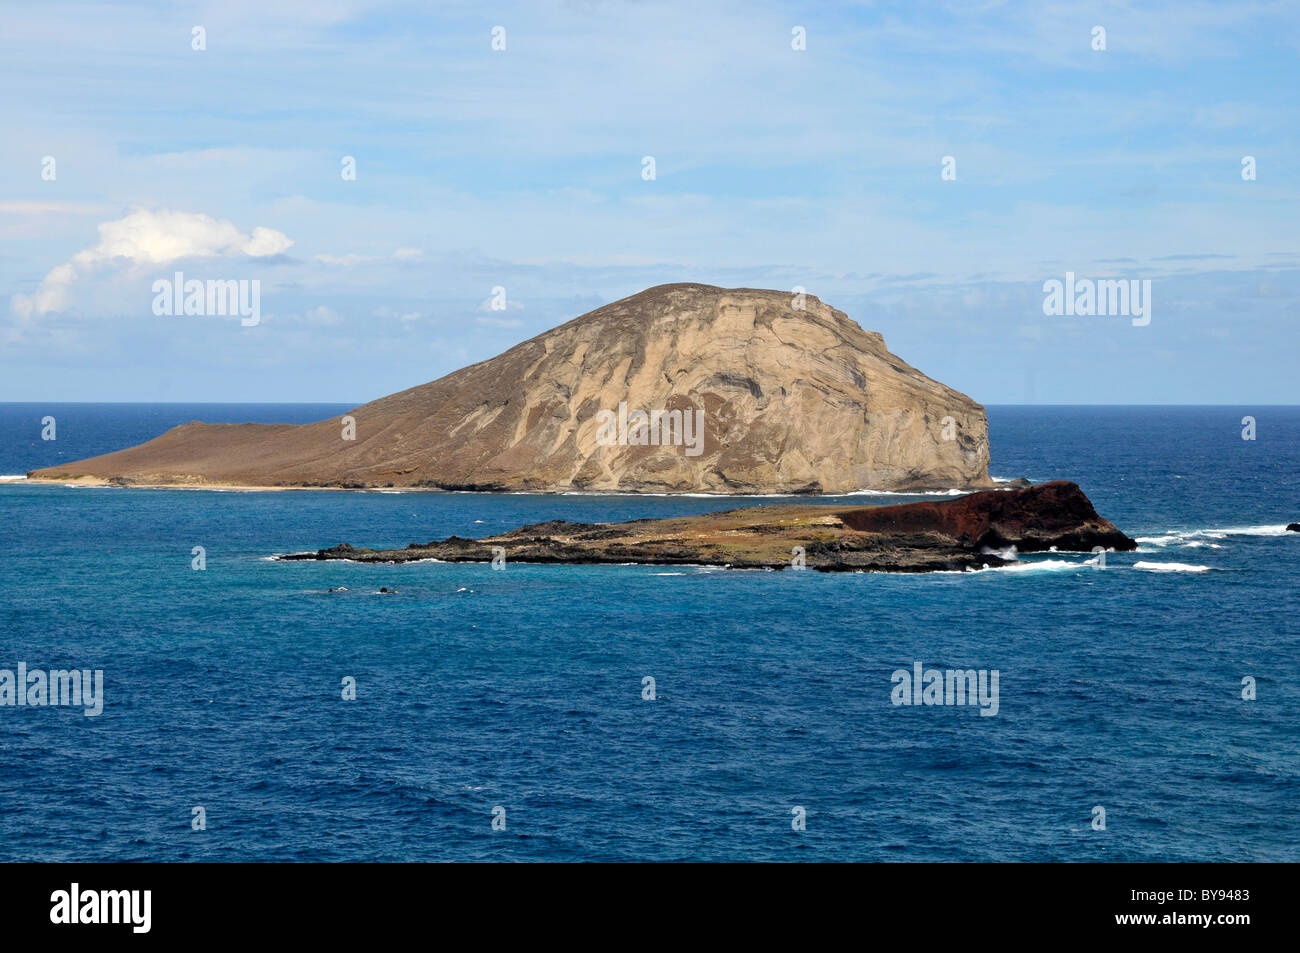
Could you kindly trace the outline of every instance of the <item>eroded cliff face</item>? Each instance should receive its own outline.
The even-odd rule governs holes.
[[[187,424],[139,447],[31,473],[32,478],[65,479],[84,476],[126,483],[426,487],[563,491],[771,493],[974,488],[989,486],[985,410],[968,397],[927,377],[887,351],[883,339],[810,295],[799,309],[789,292],[675,284],[659,286],[595,310],[487,360],[424,385],[371,402],[354,410],[356,440],[344,440],[338,418],[304,426]]]

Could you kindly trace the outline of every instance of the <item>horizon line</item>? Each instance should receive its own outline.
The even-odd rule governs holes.
[[[176,406],[270,406],[283,405],[360,407],[383,398],[373,398],[362,402],[352,402],[333,400],[269,400],[247,401],[191,400],[0,400],[0,406],[19,405],[123,405]],[[1231,403],[1165,403],[1143,402],[1130,403],[1120,402],[1070,403],[1036,402],[997,402],[983,403],[982,407],[1053,407],[1070,408],[1093,407],[1143,407],[1160,408],[1164,407],[1213,408],[1263,407],[1300,408],[1300,403],[1278,403],[1242,401]]]

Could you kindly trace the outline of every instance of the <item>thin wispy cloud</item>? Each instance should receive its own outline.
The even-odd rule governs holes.
[[[334,399],[321,380],[349,380],[357,398],[391,392],[391,379],[431,379],[599,304],[669,280],[807,288],[879,331],[908,359],[988,402],[1021,399],[1020,377],[949,359],[989,334],[990,314],[950,321],[942,287],[963,287],[956,300],[1014,300],[1016,327],[1043,319],[1037,302],[1005,293],[1074,271],[1196,280],[1217,301],[1266,275],[1286,288],[1297,208],[1300,13],[1284,4],[1018,3],[791,7],[766,3],[670,3],[558,6],[386,3],[217,4],[174,16],[55,3],[8,12],[0,44],[6,194],[0,202],[0,324],[20,362],[0,396],[21,397],[67,360],[69,335],[92,354],[131,340],[174,363],[195,323],[160,323],[148,310],[150,279],[175,260],[238,266],[231,277],[261,278],[267,315],[338,314],[338,321],[269,320],[255,332],[280,374],[253,373],[248,337],[204,339],[204,356],[225,355],[234,370],[224,386],[251,396]],[[1284,362],[1263,347],[1250,367],[1218,367],[1219,351],[1163,322],[1158,309],[1149,333],[1179,357],[1153,368],[1147,346],[1121,352],[1123,388],[1156,374],[1169,400],[1198,399],[1202,390],[1174,364],[1282,399],[1290,392]],[[152,223],[135,243],[125,225],[105,239],[98,228],[137,214],[207,216],[213,226]],[[1067,363],[1041,377],[1039,400],[1063,399],[1087,385]],[[1244,308],[1239,333],[1263,342],[1283,314]],[[480,309],[498,285],[528,310],[494,314]],[[321,348],[276,346],[293,324],[320,334]],[[1045,361],[1064,329],[1048,326],[1035,338]],[[365,327],[377,311],[413,317]],[[205,28],[206,48],[192,48],[192,26]],[[360,334],[395,335],[391,351]],[[504,26],[505,49],[492,49],[493,26]],[[794,28],[804,28],[806,50],[791,47]],[[57,178],[41,177],[45,158],[57,161]],[[1105,50],[1094,49],[1095,27],[1105,28]],[[1259,175],[1241,178],[1248,155]],[[940,177],[947,156],[956,176]]]

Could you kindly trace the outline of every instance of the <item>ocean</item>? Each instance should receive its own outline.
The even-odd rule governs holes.
[[[333,545],[399,546],[449,535],[478,536],[545,519],[618,520],[783,502],[767,498],[298,491],[238,492],[70,487],[0,480],[0,668],[103,670],[103,713],[88,717],[77,707],[0,706],[0,860],[1181,861],[1300,861],[1300,535],[1283,529],[1300,518],[1300,407],[996,406],[988,408],[994,476],[1073,480],[1140,548],[1094,567],[1078,554],[1036,554],[1002,570],[916,576],[635,566],[277,563],[269,555]],[[0,404],[0,475],[131,446],[188,420],[305,422],[343,414],[346,405]],[[978,707],[893,705],[893,672],[923,667],[999,672],[998,714],[986,718]],[[918,497],[861,495],[826,502],[893,503]],[[43,417],[55,417],[56,440],[41,440]],[[1241,439],[1246,415],[1256,419],[1256,440]]]

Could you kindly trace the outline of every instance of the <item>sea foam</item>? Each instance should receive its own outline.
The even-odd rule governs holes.
[[[1162,535],[1136,537],[1136,543],[1164,548],[1173,545],[1194,548],[1200,547],[1223,548],[1219,542],[1233,536],[1262,537],[1283,536],[1287,534],[1285,523],[1264,525],[1169,531]]]
[[[1173,562],[1163,563],[1140,561],[1133,564],[1133,569],[1155,572],[1164,572],[1197,573],[1208,572],[1210,567]]]

